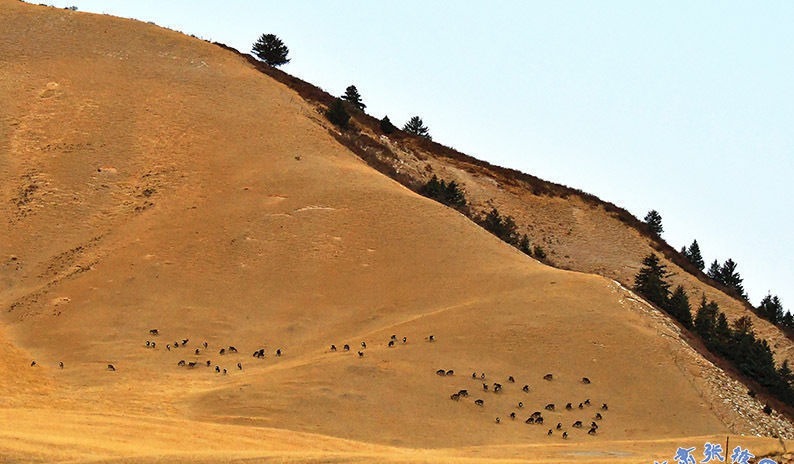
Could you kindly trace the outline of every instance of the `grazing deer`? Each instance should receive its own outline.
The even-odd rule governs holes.
[[[484,401],[482,399],[478,399],[473,403],[478,406],[484,406]]]
[[[547,381],[552,381],[553,379],[553,374],[549,373],[545,375],[544,375],[543,379]]]
[[[107,370],[112,371],[116,371],[116,369],[114,365],[112,364],[108,364],[107,366]]]
[[[158,329],[150,329],[149,331],[150,335],[157,336],[159,335],[159,333]]]

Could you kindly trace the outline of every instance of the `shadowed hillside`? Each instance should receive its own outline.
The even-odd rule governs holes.
[[[367,165],[329,132],[316,108],[288,87],[261,74],[243,58],[219,47],[144,23],[0,0],[0,153],[0,307],[4,308],[0,329],[0,454],[14,462],[269,462],[405,462],[494,461],[529,458],[557,462],[637,462],[667,456],[683,443],[722,439],[726,434],[793,437],[794,427],[775,411],[768,416],[746,390],[690,347],[674,323],[608,277],[547,267],[506,245],[457,212],[418,195]],[[781,448],[777,440],[757,438],[744,441],[765,453]],[[545,423],[525,423],[538,410]],[[465,389],[469,394],[454,401],[450,396]],[[466,178],[472,196],[477,184]]]

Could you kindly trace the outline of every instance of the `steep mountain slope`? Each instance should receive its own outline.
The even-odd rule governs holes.
[[[494,207],[515,219],[521,233],[525,233],[534,245],[540,245],[548,255],[548,261],[557,267],[602,275],[631,287],[643,259],[651,253],[659,254],[670,273],[672,288],[681,284],[689,295],[694,315],[702,296],[715,301],[731,322],[745,316],[749,317],[758,336],[769,341],[779,365],[785,360],[794,363],[794,343],[781,329],[756,315],[749,303],[736,298],[692,266],[671,246],[648,233],[646,227],[626,210],[579,190],[549,182],[521,172],[492,165],[437,143],[399,133],[384,136],[379,128],[379,120],[357,111],[354,115],[356,130],[338,135],[339,140],[376,168],[416,190],[434,175],[464,187],[472,214],[489,211]],[[334,97],[314,86],[279,70],[258,64],[251,55],[243,55],[263,72],[293,88],[320,109],[329,106]]]
[[[256,71],[244,59],[215,46],[152,25],[0,0],[0,153],[0,307],[4,308],[0,333],[0,417],[0,454],[16,461],[68,461],[208,462],[240,460],[431,461],[525,458],[529,442],[539,459],[593,461],[623,459],[625,463],[671,453],[681,440],[698,441],[726,433],[794,436],[794,428],[779,415],[766,416],[743,389],[687,346],[674,325],[616,283],[603,277],[549,268],[510,248],[457,213],[419,196],[371,168],[333,138],[313,107],[291,90]],[[543,411],[544,425],[526,425],[524,420],[535,410]],[[597,413],[604,415],[594,436],[585,432]],[[778,446],[774,440],[747,441],[768,450]],[[546,434],[559,421],[570,435],[564,442],[561,430]],[[471,394],[454,402],[449,396],[463,388]]]

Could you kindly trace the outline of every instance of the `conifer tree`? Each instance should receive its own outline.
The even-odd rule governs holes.
[[[666,266],[661,263],[659,258],[656,254],[652,253],[643,260],[643,266],[635,277],[634,288],[637,292],[650,301],[660,307],[666,308],[669,300],[670,292],[669,288],[670,284],[665,281],[669,274],[666,269]]]
[[[662,218],[660,214],[655,210],[651,210],[645,215],[644,221],[648,226],[650,230],[655,236],[660,237],[663,231]]]
[[[396,130],[397,130],[396,126],[393,125],[388,116],[387,114],[383,119],[380,120],[380,128],[383,133],[388,135],[392,133]]]
[[[275,67],[289,63],[290,59],[286,57],[290,51],[280,38],[273,34],[263,34],[253,45],[252,50],[255,55],[269,65]]]
[[[695,330],[709,347],[713,347],[713,343],[716,325],[717,323],[717,314],[719,311],[718,305],[713,301],[709,302],[708,303],[704,294],[694,320],[694,326]]]
[[[332,104],[326,112],[326,116],[329,121],[343,129],[347,129],[350,118],[350,116],[347,112],[341,99],[337,98]]]
[[[710,265],[706,275],[720,283],[723,283],[721,279],[722,279],[721,272],[721,267],[718,261],[715,259]]]
[[[686,327],[692,327],[692,319],[691,308],[688,297],[682,285],[678,285],[673,292],[669,300],[667,308],[669,313]]]
[[[354,106],[359,109],[363,111],[367,106],[362,102],[361,97],[355,85],[351,85],[346,88],[345,94],[341,98]]]
[[[784,318],[784,313],[782,305],[778,297],[767,294],[762,300],[757,309],[760,314],[774,324],[778,325],[782,323]]]
[[[695,265],[698,269],[703,270],[705,266],[697,240],[693,240],[692,244],[690,246],[685,255],[690,262]]]
[[[403,130],[407,132],[427,139],[431,139],[428,127],[425,126],[422,120],[419,116],[414,116],[407,122],[403,128]]]
[[[738,265],[731,259],[727,259],[720,269],[720,279],[721,283],[734,291],[736,295],[746,300],[747,296],[743,287],[743,280],[739,273],[736,270]]]

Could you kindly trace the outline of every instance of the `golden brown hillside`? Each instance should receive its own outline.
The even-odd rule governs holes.
[[[674,324],[609,278],[547,267],[507,246],[454,211],[419,196],[371,168],[333,138],[314,108],[295,92],[256,71],[244,58],[210,44],[144,23],[0,0],[0,238],[0,308],[0,457],[9,462],[489,462],[520,460],[540,462],[641,462],[670,457],[678,446],[730,438],[760,454],[782,449],[782,441],[740,435],[794,437],[794,427],[779,414],[765,415],[746,390],[688,346]],[[543,413],[544,424],[525,423],[535,410]],[[449,397],[464,388],[470,393],[456,401]]]

